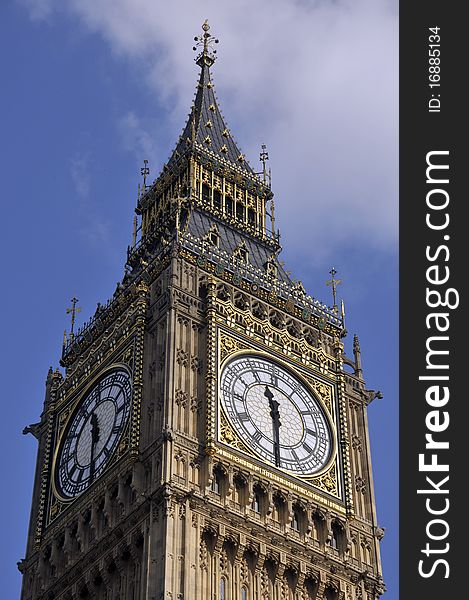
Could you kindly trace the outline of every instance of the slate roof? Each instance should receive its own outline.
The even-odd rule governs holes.
[[[168,164],[168,166],[187,150],[188,146],[194,141],[194,146],[203,151],[208,151],[219,158],[227,161],[251,176],[256,175],[235,142],[219,108],[210,72],[210,66],[214,60],[205,60],[203,56],[198,62],[201,69],[196,95],[186,124]]]
[[[219,236],[219,250],[226,253],[230,258],[233,253],[243,242],[248,252],[248,264],[265,271],[265,266],[268,260],[273,254],[272,249],[246,234],[232,227],[223,221],[215,218],[214,216],[194,210],[191,214],[187,232],[196,238],[201,239],[208,234],[212,226],[215,224],[217,228]],[[290,285],[294,284],[292,280],[280,264],[278,264],[278,272],[277,279],[281,282]]]

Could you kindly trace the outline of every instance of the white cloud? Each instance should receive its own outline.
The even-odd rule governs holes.
[[[70,172],[77,195],[83,200],[88,199],[90,188],[90,178],[88,160],[86,156],[77,154],[70,159]]]
[[[81,20],[82,26],[105,39],[115,54],[134,62],[167,111],[175,142],[185,121],[195,89],[196,70],[191,59],[192,37],[200,32],[200,24],[209,16],[213,34],[220,37],[219,60],[212,70],[222,110],[240,145],[255,168],[261,143],[266,143],[270,154],[279,225],[293,253],[314,244],[315,254],[328,253],[346,239],[359,240],[369,248],[394,249],[397,239],[397,129],[398,59],[397,4],[390,0],[317,0],[313,2],[281,0],[222,2],[216,0],[167,2],[147,0],[69,0],[65,8]],[[134,113],[128,113],[119,125],[128,143],[141,154],[156,153],[157,146]],[[32,12],[46,6],[52,11],[52,2],[27,0]]]
[[[128,112],[119,119],[118,123],[118,127],[122,142],[124,147],[133,154],[140,162],[144,158],[148,159],[151,165],[157,162],[156,158],[159,154],[157,143],[154,133],[150,131],[149,127],[144,125],[139,117],[133,112]]]

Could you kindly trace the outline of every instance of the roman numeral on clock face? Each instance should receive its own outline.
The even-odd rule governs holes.
[[[263,437],[261,432],[260,431],[256,431],[253,436],[252,435],[254,441],[258,443],[262,438]]]

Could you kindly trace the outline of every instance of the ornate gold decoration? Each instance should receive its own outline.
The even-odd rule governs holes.
[[[67,422],[69,417],[72,410],[71,406],[67,408],[67,409],[60,413],[58,421],[58,437],[60,437],[63,430]]]
[[[133,347],[131,346],[124,352],[122,360],[123,360],[123,362],[130,366],[131,366],[133,357],[134,351]]]
[[[123,455],[126,451],[128,447],[128,440],[126,435],[124,435],[117,449],[117,456],[119,457]]]
[[[139,449],[140,426],[141,414],[141,404],[143,392],[143,361],[144,347],[145,325],[146,315],[149,297],[149,287],[141,281],[138,287],[139,295],[136,302],[137,314],[135,326],[136,328],[136,333],[134,345],[134,361],[133,384],[132,413],[130,431],[130,451],[133,457],[138,457]],[[124,437],[125,440],[127,444],[127,436]]]
[[[208,281],[207,290],[207,308],[206,312],[208,324],[207,329],[207,371],[205,379],[206,383],[206,445],[205,450],[208,455],[213,455],[216,451],[216,414],[217,382],[216,371],[217,347],[215,317],[216,311],[216,287],[214,278],[210,277]]]
[[[220,359],[222,363],[227,357],[236,352],[243,349],[248,349],[247,345],[243,344],[238,340],[224,333],[220,333]]]
[[[249,453],[249,450],[236,434],[232,428],[223,412],[221,412],[220,417],[220,441],[225,443],[246,453]]]
[[[332,415],[332,387],[318,380],[307,376],[305,378],[310,384],[317,393],[330,414]]]
[[[311,483],[317,487],[324,490],[331,495],[338,496],[337,475],[337,470],[336,465],[334,462],[329,469],[325,473],[318,477],[313,479]]]

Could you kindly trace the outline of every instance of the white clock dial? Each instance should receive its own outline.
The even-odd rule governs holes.
[[[117,447],[129,418],[131,397],[131,378],[126,369],[116,368],[105,373],[87,393],[81,401],[65,432],[58,455],[55,474],[57,487],[63,497],[70,498],[76,497],[84,491],[102,474]]]
[[[263,459],[296,475],[310,476],[321,470],[329,461],[332,451],[332,437],[329,422],[320,404],[306,385],[299,378],[278,363],[263,357],[249,354],[236,357],[225,366],[221,375],[221,403],[234,428],[243,440]]]

